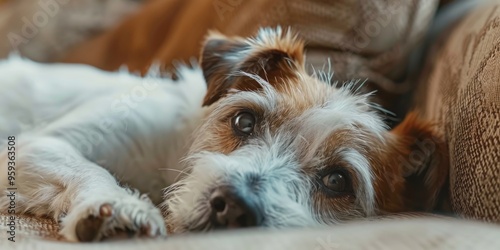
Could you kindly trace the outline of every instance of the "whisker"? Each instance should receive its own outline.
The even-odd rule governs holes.
[[[184,175],[189,176],[187,177],[191,176],[191,173],[187,172],[187,170],[181,170],[169,168],[158,168],[159,171],[170,171],[180,173],[175,177],[174,181],[178,181],[181,176]]]
[[[366,79],[362,82],[361,82],[354,92],[356,94],[360,93],[359,92],[362,88],[367,83],[368,79]],[[358,82],[360,82],[359,79]]]

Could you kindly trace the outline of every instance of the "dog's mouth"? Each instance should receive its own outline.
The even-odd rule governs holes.
[[[213,224],[211,219],[208,213],[206,213],[205,209],[198,209],[199,211],[204,210],[198,214],[193,216],[189,219],[182,215],[174,214],[169,210],[166,219],[167,224],[170,232],[175,233],[196,233],[207,232],[212,231],[216,229],[216,225]]]

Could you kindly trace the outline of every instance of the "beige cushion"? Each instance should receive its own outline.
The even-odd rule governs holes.
[[[499,41],[500,33],[500,0],[496,2],[477,9],[470,13],[457,24],[438,44],[433,50],[422,79],[420,92],[417,97],[417,106],[427,118],[437,121],[449,144],[450,162],[451,166],[450,177],[450,184],[452,207],[455,212],[465,217],[500,223],[500,45]]]

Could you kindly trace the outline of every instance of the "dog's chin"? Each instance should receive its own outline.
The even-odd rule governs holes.
[[[191,233],[200,233],[209,232],[213,231],[217,229],[216,225],[213,224],[210,219],[203,219],[197,222],[194,222],[190,224],[182,226],[178,232]]]
[[[223,230],[228,230],[228,228],[215,222],[210,212],[206,212],[208,213],[198,215],[199,220],[193,220],[189,222],[178,224],[170,224],[169,226],[174,233],[204,233]],[[179,219],[176,219],[174,214],[173,216],[168,216],[167,223],[170,218],[173,221],[179,221]],[[188,215],[179,215],[184,218]]]
[[[167,222],[169,226],[170,231],[174,233],[196,233],[213,231],[217,227],[212,223],[209,212],[203,213],[198,214],[200,215],[187,214],[191,211],[186,210],[185,213],[178,214],[169,212],[167,218]],[[186,221],[182,221],[186,218],[193,218]]]

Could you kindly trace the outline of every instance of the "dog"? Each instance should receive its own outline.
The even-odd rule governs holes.
[[[0,130],[2,137],[14,142],[14,154],[5,148],[0,155],[1,192],[9,194],[15,186],[16,205],[15,213],[28,213],[39,216],[49,216],[60,222],[60,234],[69,241],[94,241],[113,236],[123,230],[150,237],[167,235],[165,220],[170,233],[205,232],[217,229],[256,227],[276,228],[329,225],[358,218],[408,211],[428,211],[435,208],[439,197],[444,193],[448,173],[446,146],[433,124],[419,119],[415,113],[410,114],[392,131],[384,123],[384,114],[370,100],[372,93],[360,93],[356,84],[330,84],[328,73],[307,74],[304,64],[303,43],[293,32],[279,28],[262,28],[255,37],[228,37],[213,31],[206,39],[199,64],[179,67],[176,81],[161,76],[154,66],[145,78],[124,71],[104,72],[89,66],[60,64],[44,65],[14,57],[1,63]],[[0,198],[1,208],[8,207],[9,201],[5,195]],[[15,185],[8,185],[11,174],[15,173]]]

